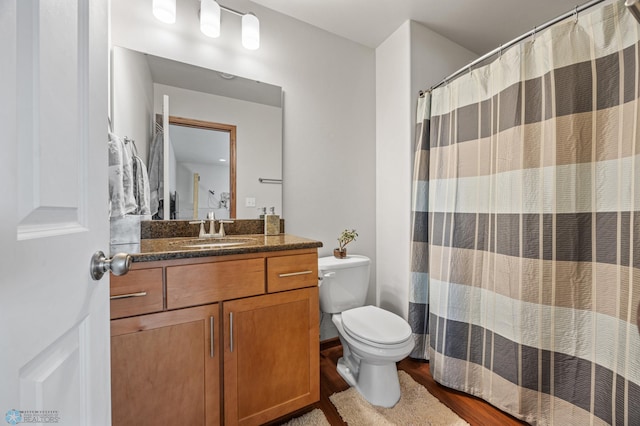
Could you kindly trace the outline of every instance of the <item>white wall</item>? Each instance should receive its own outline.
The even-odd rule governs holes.
[[[361,237],[348,248],[353,252],[361,253],[375,259],[375,64],[373,50],[244,0],[234,1],[234,8],[243,11],[252,11],[259,17],[261,26],[261,49],[249,52],[240,46],[240,18],[223,12],[221,38],[209,39],[198,30],[197,1],[178,1],[177,22],[173,25],[162,24],[152,16],[149,1],[112,0],[112,44],[279,85],[284,89],[283,210],[287,232],[323,241],[324,245],[319,251],[320,255],[329,255],[337,244],[336,237],[345,228],[356,228]],[[371,282],[375,286],[375,273]]]
[[[138,155],[148,166],[148,148],[150,139],[153,134],[153,84],[149,67],[144,58],[122,49],[114,49],[112,57],[112,76],[113,82],[111,86],[112,94],[112,110],[110,114],[112,121],[114,133],[121,137],[128,137],[134,139],[138,151]]]
[[[236,217],[246,219],[259,217],[258,207],[274,207],[278,215],[282,210],[281,186],[272,184],[260,184],[258,178],[282,178],[282,158],[281,153],[282,143],[281,108],[199,92],[154,83],[155,112],[161,113],[163,95],[169,95],[169,115],[224,124],[233,124],[237,126],[236,137]],[[256,207],[245,207],[245,200],[248,196],[256,199]]]
[[[428,89],[440,82],[449,75],[477,59],[478,55],[447,39],[421,24],[411,21],[410,31],[411,35],[411,106],[412,110],[410,126],[413,135],[415,130],[416,100],[419,91]],[[409,163],[413,166],[413,157]]]
[[[406,185],[410,180],[409,151],[411,132],[409,125],[412,96],[410,92],[410,24],[408,20],[376,49],[376,175],[377,259],[376,280],[378,284],[376,298],[378,306],[399,314],[405,314],[408,303],[406,285],[408,258],[408,218],[409,212],[407,208],[410,188]]]
[[[408,297],[410,274],[411,185],[412,177],[413,142],[415,137],[415,103],[420,89],[427,89],[454,71],[475,59],[477,55],[469,51],[415,22],[407,21],[376,49],[376,214],[377,304],[406,318],[408,309]]]
[[[178,162],[176,168],[176,189],[179,195],[179,210],[178,219],[190,220],[194,218],[193,211],[193,175],[197,172],[200,176],[200,182],[198,188],[198,218],[205,218],[209,212],[214,212],[217,219],[229,219],[229,210],[220,207],[215,203],[220,200],[219,196],[223,191],[227,191],[229,187],[229,167],[216,165],[209,163]],[[210,188],[216,194],[212,197],[209,192]],[[210,232],[207,227],[207,232]]]

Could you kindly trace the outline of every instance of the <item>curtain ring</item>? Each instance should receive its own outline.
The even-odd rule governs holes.
[[[535,42],[537,29],[537,26],[534,26],[533,30],[532,39],[532,43]]]
[[[576,5],[575,8],[574,12],[575,20],[576,25],[578,22],[578,5]]]
[[[499,49],[499,59],[501,59],[502,55],[502,44],[500,44]]]

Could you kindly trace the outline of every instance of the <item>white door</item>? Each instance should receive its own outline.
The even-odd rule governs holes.
[[[39,422],[69,425],[110,425],[110,394],[108,277],[94,282],[89,275],[89,260],[96,250],[108,251],[109,225],[107,214],[107,11],[107,0],[0,0],[0,196],[0,424]]]

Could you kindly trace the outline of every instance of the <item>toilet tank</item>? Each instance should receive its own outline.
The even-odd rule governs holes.
[[[364,305],[367,294],[369,282],[370,259],[364,256],[356,255],[351,255],[346,258],[342,259],[335,258],[334,256],[318,258],[318,268],[320,280],[319,296],[320,302],[320,311],[327,313],[339,313],[349,309],[359,307]]]

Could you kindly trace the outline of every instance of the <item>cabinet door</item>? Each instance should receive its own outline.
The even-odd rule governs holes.
[[[224,389],[225,425],[239,424],[252,425],[261,424],[318,401],[319,397],[319,332],[318,291],[317,287],[253,297],[223,303],[224,321]]]
[[[178,423],[188,425],[220,425],[220,362],[218,338],[219,322],[219,304],[205,306],[115,320],[111,320],[112,417],[114,426],[127,425],[154,425]]]

